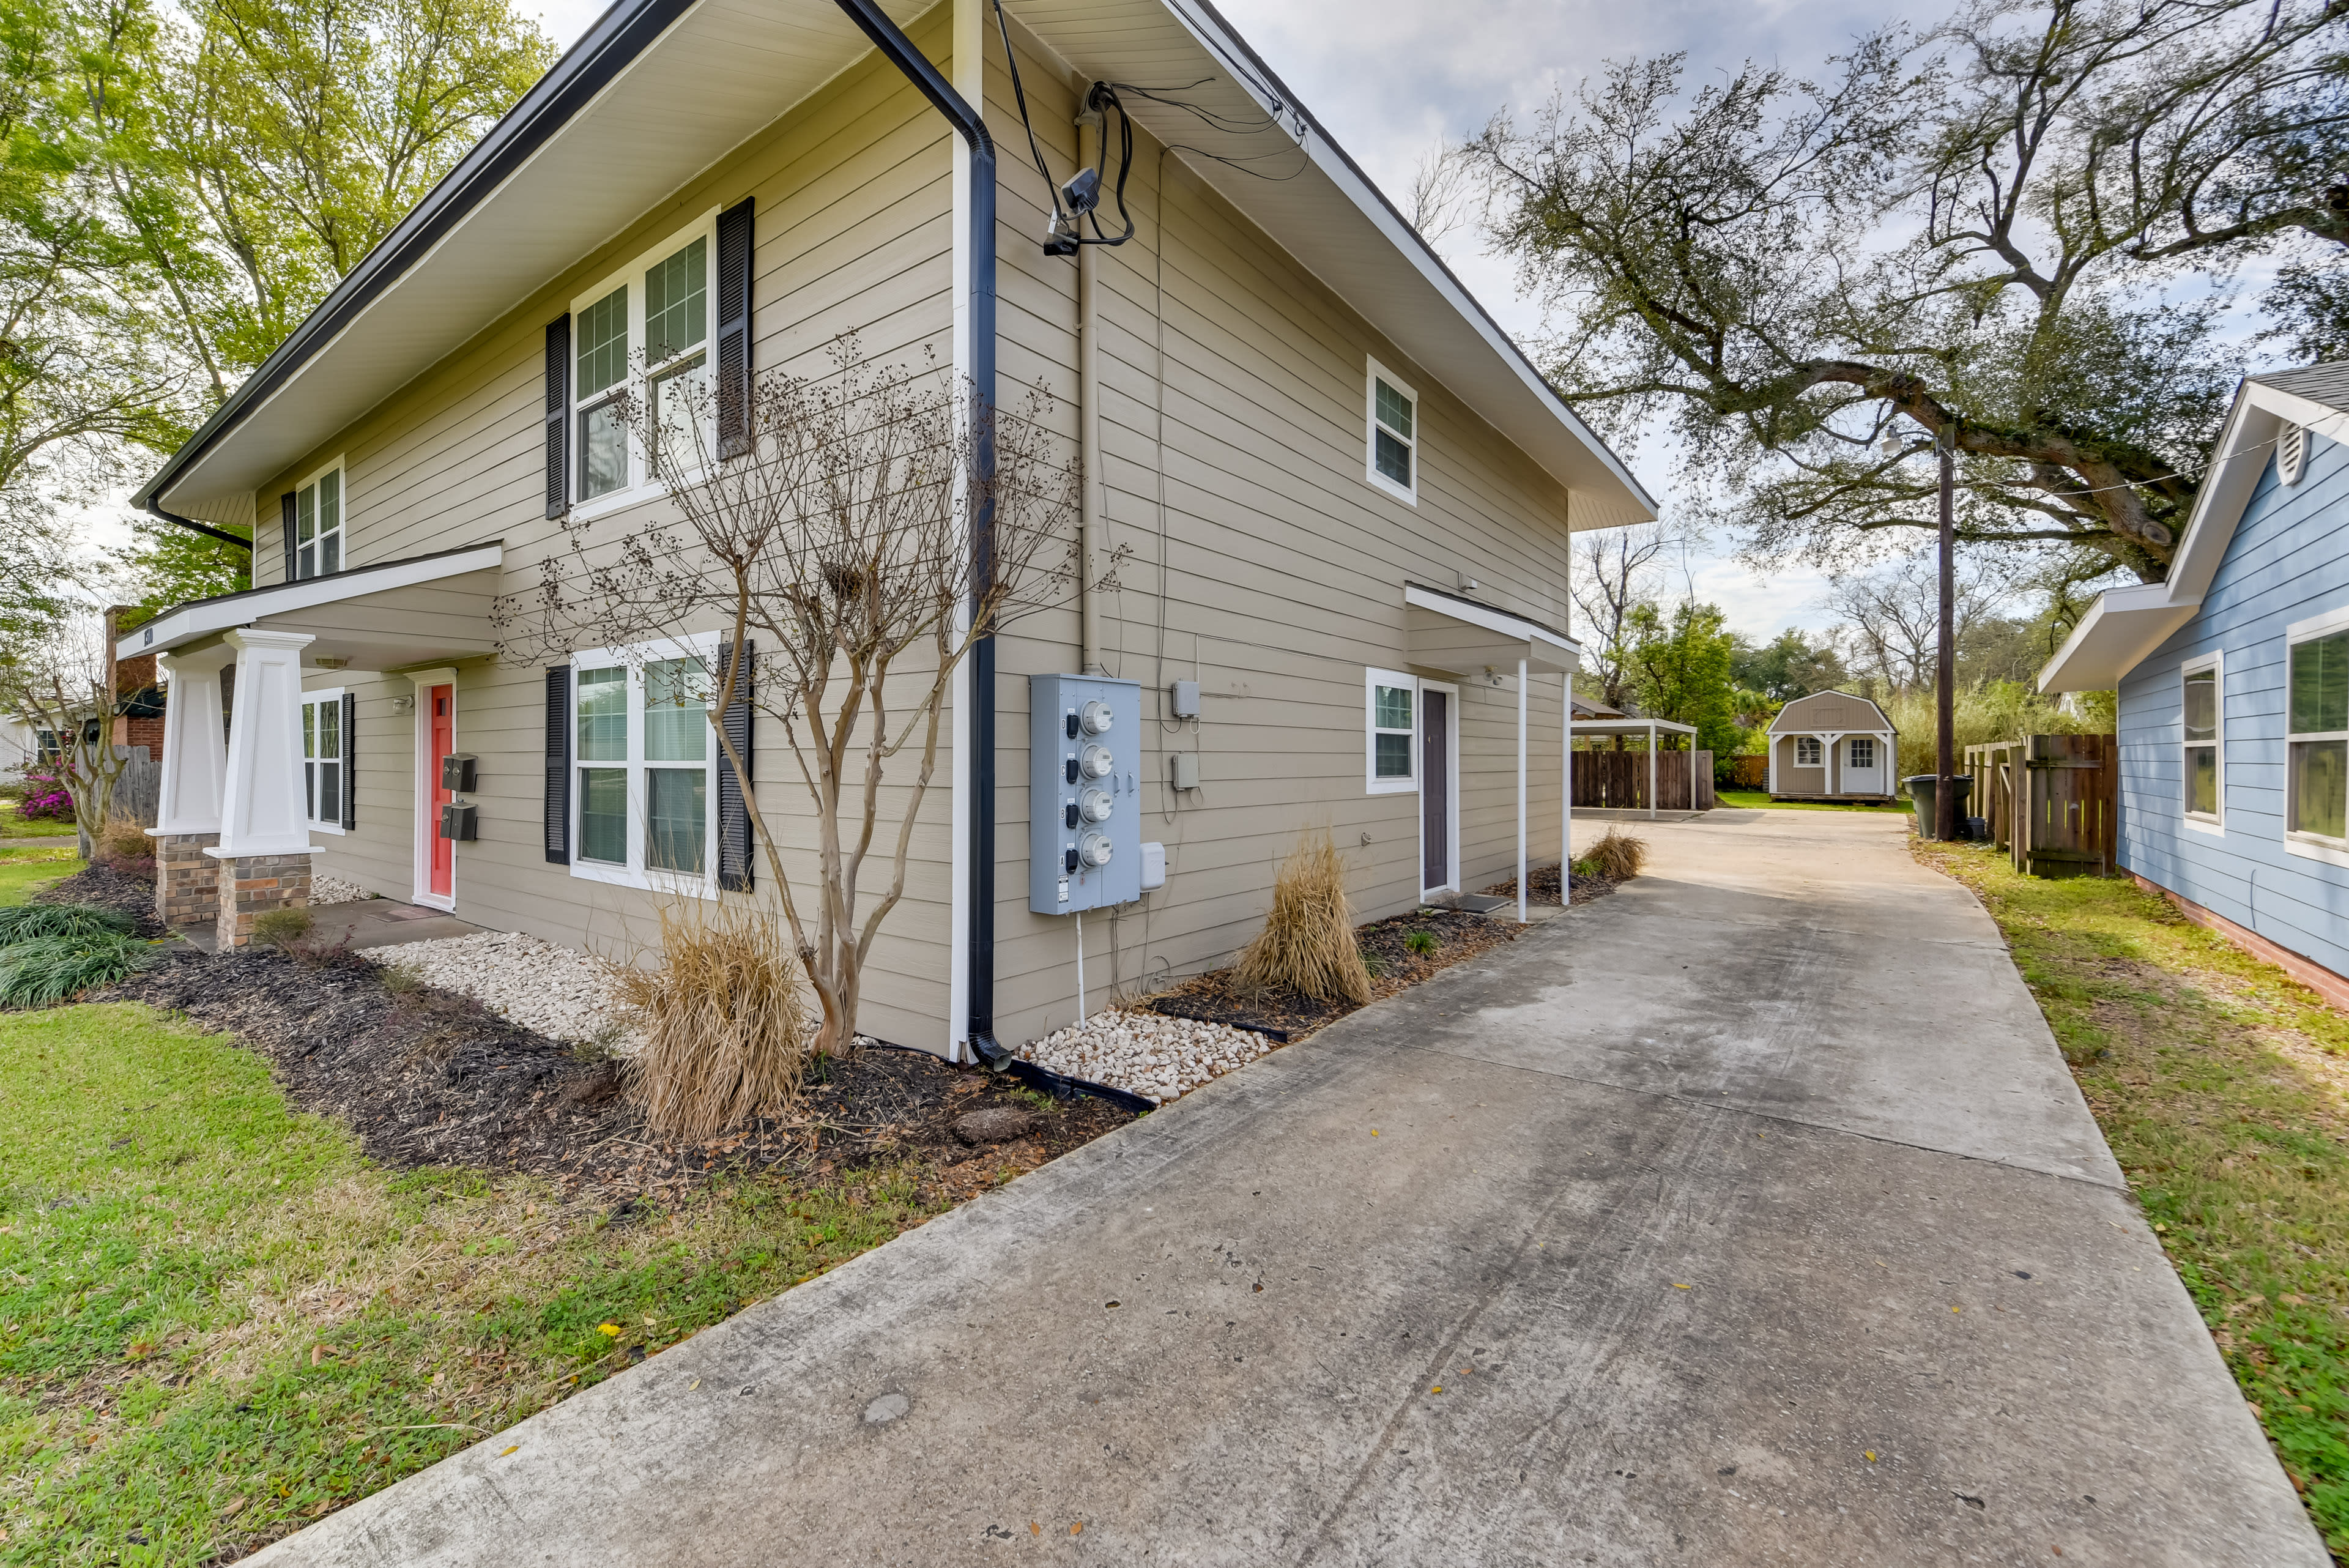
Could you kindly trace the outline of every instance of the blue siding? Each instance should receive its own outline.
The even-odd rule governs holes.
[[[2302,482],[2283,488],[2271,459],[2196,616],[2123,680],[2119,689],[2119,857],[2122,866],[2339,973],[2349,974],[2349,868],[2287,853],[2283,839],[2286,626],[2349,605],[2349,448],[2312,435]],[[2222,654],[2222,831],[2188,826],[2181,809],[2181,664],[2215,650]]]

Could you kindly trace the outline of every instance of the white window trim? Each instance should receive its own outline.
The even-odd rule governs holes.
[[[1821,737],[1815,735],[1795,735],[1794,739],[1794,759],[1790,765],[1797,768],[1824,770],[1826,763],[1826,743]],[[1812,761],[1804,761],[1804,749],[1806,744],[1817,749],[1817,753]]]
[[[1417,483],[1423,471],[1423,402],[1415,388],[1372,358],[1367,360],[1365,389],[1366,402],[1365,474],[1369,483],[1412,506],[1417,506]],[[1413,433],[1406,439],[1412,453],[1410,486],[1400,485],[1378,470],[1376,459],[1377,439],[1381,427],[1377,413],[1377,385],[1381,379],[1412,400]]]
[[[1366,794],[1417,794],[1419,787],[1419,728],[1422,708],[1419,680],[1415,676],[1398,670],[1367,668],[1365,674],[1364,740]],[[1377,773],[1376,741],[1381,731],[1376,722],[1377,690],[1382,686],[1404,689],[1412,692],[1413,707],[1411,775],[1406,778],[1381,778]]]
[[[2215,650],[2181,661],[2178,671],[2180,702],[2180,817],[2185,826],[2198,832],[2223,836],[2227,788],[2226,767],[2223,650]],[[2209,742],[2188,742],[2184,737],[2184,685],[2189,677],[2207,671],[2214,675],[2214,739]],[[2191,773],[2187,764],[2187,753],[2190,746],[2211,745],[2216,760],[2217,812],[2206,815],[2190,810],[2186,805]]]
[[[346,691],[342,687],[302,692],[299,702],[305,707],[333,702],[338,710],[338,737],[342,740],[341,755],[336,760],[342,764],[341,789],[347,793],[352,784],[347,736],[339,736],[339,709]],[[344,836],[339,812],[335,819],[328,821],[305,815],[305,824],[312,831]],[[312,794],[305,775],[305,814],[309,809]],[[305,774],[310,759],[305,754]]]
[[[2287,625],[2285,629],[2286,655],[2283,667],[2285,741],[2283,842],[2288,853],[2340,866],[2349,866],[2349,840],[2339,840],[2292,828],[2296,809],[2294,769],[2291,763],[2292,747],[2298,739],[2332,739],[2347,732],[2301,732],[2291,729],[2290,694],[2292,649],[2299,643],[2349,628],[2349,606]]]
[[[720,752],[713,731],[705,743],[705,864],[700,877],[644,867],[646,815],[648,801],[643,775],[649,765],[678,769],[678,763],[647,764],[643,756],[643,682],[646,665],[671,659],[699,658],[712,670],[719,654],[719,633],[710,632],[626,648],[584,650],[574,655],[572,668],[570,799],[570,874],[576,878],[654,891],[717,898],[718,822],[718,761]],[[628,761],[624,763],[592,763],[578,757],[579,675],[583,671],[623,667],[628,670]],[[580,836],[584,828],[580,778],[586,766],[625,766],[628,775],[628,863],[625,866],[585,860],[580,852]]]
[[[1848,735],[1845,742],[1847,752],[1845,765],[1847,773],[1853,771],[1875,773],[1880,765],[1878,737],[1873,734]],[[1857,759],[1857,750],[1864,742],[1869,747],[1870,760],[1863,765]]]
[[[628,482],[619,490],[589,499],[578,499],[580,466],[585,453],[580,429],[582,410],[626,391],[642,399],[650,380],[668,366],[646,366],[641,357],[646,347],[644,275],[647,268],[699,237],[705,241],[706,331],[699,349],[706,368],[714,372],[718,327],[718,245],[715,229],[718,209],[712,206],[697,221],[667,237],[574,298],[570,306],[573,327],[566,376],[570,396],[566,417],[566,492],[574,500],[573,515],[585,522],[658,498],[666,490],[650,474],[646,452],[633,434],[628,439]],[[628,288],[627,370],[621,382],[583,398],[578,383],[579,326],[585,309],[624,285]],[[713,421],[705,422],[704,442],[715,446]]]
[[[351,566],[349,545],[350,489],[346,455],[339,455],[295,484],[298,516],[299,493],[316,485],[329,473],[338,474],[338,515],[336,532],[341,535],[337,549],[337,572],[347,570]],[[289,580],[308,581],[327,574],[314,573],[308,577],[295,577],[292,569],[298,564],[298,540],[295,558],[285,563]]]

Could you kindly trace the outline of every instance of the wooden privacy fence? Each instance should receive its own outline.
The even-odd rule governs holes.
[[[1643,751],[1577,751],[1572,753],[1573,805],[1578,808],[1649,810],[1650,753]],[[1654,754],[1656,795],[1655,809],[1666,811],[1711,810],[1717,805],[1713,778],[1713,754],[1708,751],[1660,751]]]
[[[2010,852],[2016,871],[2046,877],[2116,873],[2117,749],[2115,734],[2046,734],[1966,747],[1964,768],[1975,779],[1970,813],[1984,818],[1992,840]]]
[[[1742,754],[1730,759],[1730,784],[1733,788],[1754,790],[1767,789],[1769,757],[1765,754]]]

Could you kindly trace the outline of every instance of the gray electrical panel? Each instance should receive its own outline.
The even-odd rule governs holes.
[[[1071,913],[1136,901],[1142,893],[1140,780],[1142,750],[1139,685],[1133,681],[1070,675],[1030,676],[1030,909],[1042,914]]]

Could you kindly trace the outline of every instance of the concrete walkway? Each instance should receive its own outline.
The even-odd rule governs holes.
[[[1648,878],[1541,926],[1506,951],[1351,1018],[248,1560],[257,1564],[1195,1564],[1945,1563],[2323,1564],[2323,1551],[2122,1182],[1992,923],[1967,893],[1909,862],[1896,816],[1725,810],[1646,831],[1658,851]]]

